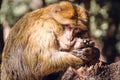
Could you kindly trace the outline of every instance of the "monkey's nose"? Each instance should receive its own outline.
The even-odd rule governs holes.
[[[67,36],[67,40],[71,42],[72,40],[73,42],[73,37],[71,36]]]

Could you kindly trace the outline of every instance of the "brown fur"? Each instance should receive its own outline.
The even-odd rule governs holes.
[[[73,55],[72,56],[72,52],[63,52],[59,51],[59,45],[57,40],[57,36],[58,37],[63,34],[63,31],[62,24],[68,24],[66,23],[73,24],[78,24],[83,26],[79,27],[84,29],[86,26],[81,22],[77,22],[77,20],[87,21],[87,17],[84,9],[81,8],[81,6],[78,10],[78,6],[73,5],[69,2],[62,2],[60,3],[51,5],[45,8],[39,9],[27,14],[22,18],[18,21],[12,29],[8,38],[5,45],[2,57],[1,76],[1,80],[38,80],[42,79],[42,77],[51,73],[66,69],[69,66],[76,65],[80,65],[84,63],[82,59]]]

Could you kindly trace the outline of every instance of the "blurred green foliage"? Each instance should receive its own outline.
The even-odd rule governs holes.
[[[106,31],[108,27],[108,17],[107,10],[109,9],[109,5],[104,5],[106,6],[101,7],[97,4],[95,0],[91,0],[90,7],[91,16],[90,17],[90,24],[91,34],[96,37],[98,38],[106,35]]]
[[[29,7],[31,7],[27,4],[32,0],[4,0],[2,4],[1,11],[0,10],[0,15],[1,23],[5,22],[3,21],[8,21],[9,25],[12,26],[13,26],[20,16],[24,14],[29,11]]]

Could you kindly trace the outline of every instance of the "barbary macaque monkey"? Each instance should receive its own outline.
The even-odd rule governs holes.
[[[94,59],[94,58],[98,58],[99,53],[95,53],[92,42],[88,39],[85,38],[89,37],[85,35],[89,32],[87,32],[87,28],[85,23],[87,22],[87,18],[86,11],[82,8],[69,2],[65,1],[59,3],[53,4],[47,7],[36,10],[27,14],[22,18],[18,21],[12,29],[6,42],[2,56],[1,75],[1,80],[39,80],[43,77],[54,72],[57,72],[65,69],[70,66],[81,65],[88,61],[90,61]],[[81,43],[80,40],[84,42],[84,43],[87,42],[88,43],[81,47]],[[89,46],[93,46],[85,48],[86,45]]]

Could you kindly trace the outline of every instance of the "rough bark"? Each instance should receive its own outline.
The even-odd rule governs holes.
[[[82,67],[78,69],[75,71],[74,69],[70,69],[70,68],[66,71],[62,77],[62,80],[120,80],[120,61],[118,61],[118,62],[110,64],[111,65],[103,65],[100,63],[95,64],[97,65],[93,65],[89,67]]]

